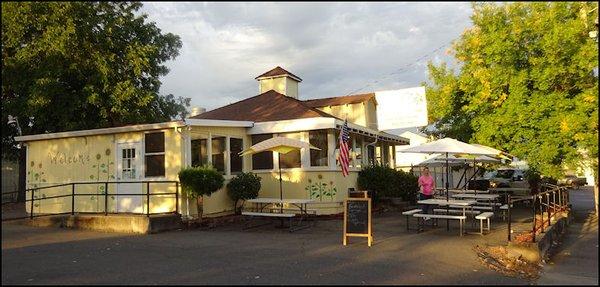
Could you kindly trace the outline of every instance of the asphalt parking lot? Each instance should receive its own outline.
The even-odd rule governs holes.
[[[270,226],[244,231],[237,225],[224,226],[209,230],[184,230],[148,235],[119,234],[67,229],[31,227],[7,223],[2,223],[2,284],[474,284],[529,284],[525,280],[506,276],[488,269],[479,262],[472,248],[476,245],[499,244],[505,240],[507,226],[499,223],[493,224],[494,233],[485,236],[473,235],[458,236],[458,227],[453,225],[447,232],[444,223],[437,228],[420,233],[405,230],[405,219],[397,212],[387,212],[374,218],[374,245],[368,248],[365,239],[352,238],[348,246],[342,246],[342,220],[321,221],[313,228],[290,233]],[[595,243],[597,248],[597,229]]]

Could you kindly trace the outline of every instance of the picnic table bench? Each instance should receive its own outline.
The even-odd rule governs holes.
[[[410,216],[414,215],[414,214],[422,212],[422,209],[413,209],[411,210],[410,210],[402,212],[403,213],[401,214],[406,216],[406,226],[407,232],[409,229],[409,220]]]
[[[491,212],[485,212],[478,215],[475,218],[480,220],[480,234],[483,235],[483,221],[486,220],[487,220],[487,226],[486,230],[489,232],[491,230],[490,223],[490,219],[494,214]]]
[[[305,218],[308,213],[307,204],[313,202],[313,200],[303,199],[290,199],[268,198],[254,198],[246,201],[250,203],[253,203],[255,207],[253,211],[245,211],[241,214],[252,218],[256,217],[275,218],[280,218],[282,227],[284,219],[289,219],[289,231],[291,232],[310,227],[307,225],[302,226],[301,223]],[[294,206],[299,208],[299,214],[293,213],[284,213],[283,210],[289,211],[289,208],[284,209],[283,204]],[[263,211],[265,208],[274,206],[279,204],[281,208],[272,208],[267,212]],[[248,229],[266,225],[261,223],[260,225],[247,226],[243,229]],[[294,228],[293,221],[294,218],[298,218],[298,224]]]
[[[466,219],[466,216],[462,215],[451,215],[429,214],[425,214],[417,213],[412,216],[420,218],[419,219],[419,231],[422,231],[422,228],[424,224],[424,219],[427,218],[431,218],[436,220],[438,219],[459,220],[460,228],[460,236],[464,235],[463,234],[463,224]]]

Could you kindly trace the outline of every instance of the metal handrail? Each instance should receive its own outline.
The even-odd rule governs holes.
[[[31,191],[31,195],[30,199],[25,199],[25,203],[31,202],[30,214],[28,217],[16,218],[10,218],[13,219],[17,219],[28,218],[32,219],[35,217],[65,214],[75,215],[75,197],[80,196],[98,196],[98,194],[90,193],[84,193],[76,194],[76,185],[95,185],[104,184],[104,212],[78,212],[76,213],[97,214],[104,213],[105,216],[109,214],[128,214],[131,212],[108,212],[108,198],[109,194],[108,189],[108,185],[111,184],[138,183],[146,186],[146,193],[115,193],[110,196],[146,196],[146,216],[158,214],[179,214],[179,181],[161,180],[152,180],[150,181],[110,181],[88,182],[75,182],[59,184],[48,186],[38,187],[26,189],[24,192]],[[40,201],[48,199],[64,198],[67,197],[71,197],[71,212],[65,212],[42,214],[34,215],[34,204],[36,201]],[[160,212],[150,213],[150,196],[163,196],[166,195],[175,195],[175,210],[168,212]],[[51,188],[64,187],[67,186],[71,186],[71,193],[68,194],[36,198],[35,193],[41,190]],[[154,184],[167,183],[175,184],[175,192],[166,192],[150,193],[150,183]]]
[[[549,226],[552,224],[552,213],[556,213],[558,211],[564,211],[569,209],[569,198],[567,188],[551,184],[543,183],[541,187],[549,189],[530,196],[520,197],[514,200],[509,193],[508,198],[508,210],[507,214],[508,220],[508,241],[511,242],[511,210],[513,203],[528,200],[532,200],[532,210],[533,224],[531,232],[533,243],[536,239],[536,235],[538,231],[544,232],[544,227],[547,222]],[[539,213],[541,222],[538,225],[538,211]],[[544,217],[545,212],[548,215],[546,220]]]

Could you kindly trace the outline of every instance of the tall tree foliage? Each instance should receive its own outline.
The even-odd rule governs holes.
[[[131,124],[167,121],[184,111],[190,99],[159,94],[160,82],[159,77],[168,73],[165,62],[174,59],[182,45],[179,37],[170,33],[162,33],[155,23],[146,21],[146,16],[137,12],[143,4],[136,2],[2,2],[2,116],[3,148],[10,148],[12,144],[10,139],[16,131],[5,125],[8,114],[19,117],[23,134],[30,134],[107,127]],[[33,126],[28,125],[28,117],[34,117]]]
[[[458,71],[448,68],[446,64],[437,65],[429,64],[430,81],[426,84],[430,120],[437,128],[438,135],[448,136],[501,148],[525,160],[533,167],[548,176],[560,177],[565,166],[574,167],[592,164],[595,173],[598,169],[598,46],[596,41],[588,36],[589,31],[595,30],[594,21],[598,16],[597,3],[587,2],[576,3],[568,2],[540,3],[474,4],[472,17],[473,27],[465,31],[450,49],[457,61]]]

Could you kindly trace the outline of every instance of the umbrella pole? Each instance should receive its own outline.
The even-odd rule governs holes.
[[[446,152],[446,183],[445,181],[446,194],[447,202],[449,199],[449,169],[448,156],[448,152]],[[449,219],[447,219],[447,231],[449,231]],[[449,206],[447,203],[447,210],[446,214],[450,213],[449,212]]]
[[[278,161],[279,175],[280,193],[280,200],[282,200],[282,178],[281,167],[281,163],[280,158],[281,154],[282,153],[278,152]],[[280,207],[280,211],[282,214],[283,203],[282,201]]]

